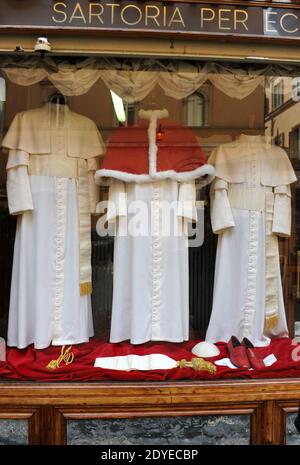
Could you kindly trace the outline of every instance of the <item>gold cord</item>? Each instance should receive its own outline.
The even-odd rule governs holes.
[[[64,361],[65,365],[69,365],[73,363],[74,359],[74,353],[70,352],[72,348],[72,346],[68,347],[65,351],[65,346],[62,346],[61,352],[59,358],[51,361],[50,362],[47,366],[48,369],[54,370],[60,368],[61,363]]]

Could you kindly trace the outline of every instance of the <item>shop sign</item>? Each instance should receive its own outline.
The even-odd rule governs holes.
[[[101,0],[97,1],[83,0],[74,1],[24,0],[2,0],[0,7],[0,29],[15,28],[46,29],[73,29],[109,31],[113,30],[184,34],[197,35],[207,34],[212,35],[232,35],[300,38],[300,9],[290,8],[271,7],[224,4],[207,4],[194,2],[146,1],[123,1]]]

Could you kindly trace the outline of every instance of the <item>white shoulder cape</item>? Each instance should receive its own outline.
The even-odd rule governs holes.
[[[39,108],[19,113],[16,115],[7,133],[2,142],[2,146],[14,150],[21,150],[30,154],[51,154],[50,119],[51,110],[49,104]],[[95,157],[104,153],[104,143],[95,123],[86,117],[71,111],[66,106],[65,111],[65,119],[64,126],[66,131],[67,141],[67,154],[71,157],[87,159]]]
[[[261,181],[262,185],[275,187],[281,185],[287,185],[296,181],[297,179],[290,161],[285,151],[280,147],[276,146],[272,146],[266,143],[254,144],[249,144],[237,141],[225,144],[218,147],[213,151],[209,159],[209,163],[215,167],[217,177],[231,183],[243,183],[246,178],[246,167],[245,158],[251,149],[258,150],[260,154],[261,166]]]

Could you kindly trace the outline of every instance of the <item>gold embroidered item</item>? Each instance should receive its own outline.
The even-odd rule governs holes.
[[[196,371],[204,370],[214,375],[217,371],[216,366],[212,363],[207,361],[202,358],[194,358],[190,361],[185,360],[187,359],[183,359],[179,361],[177,361],[177,366],[180,368],[192,368]]]
[[[80,294],[81,296],[88,295],[92,293],[92,283],[90,282],[80,283]]]
[[[61,363],[64,362],[66,366],[67,365],[72,364],[74,360],[74,353],[71,352],[72,346],[71,346],[66,349],[65,350],[65,346],[62,346],[61,352],[59,358],[51,361],[50,362],[47,366],[48,369],[54,370],[60,368]]]
[[[265,224],[266,231],[265,234],[265,280],[266,286],[265,309],[265,322],[264,333],[269,334],[272,329],[276,328],[279,320],[278,305],[278,295],[277,268],[277,264],[279,260],[278,239],[276,235],[272,233],[272,226],[274,211],[274,194],[266,192]]]
[[[80,296],[87,295],[92,293],[92,287],[91,283],[92,279],[91,256],[91,220],[90,207],[89,186],[87,166],[85,160],[79,160],[78,165],[79,174],[78,181],[78,201],[79,219],[80,259]]]
[[[279,319],[278,315],[274,315],[269,317],[267,316],[266,315],[264,330],[264,332],[268,334],[272,329],[276,328],[277,325],[279,321]]]

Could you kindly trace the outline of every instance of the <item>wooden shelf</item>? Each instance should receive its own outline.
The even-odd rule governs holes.
[[[29,444],[65,444],[68,419],[91,419],[174,416],[221,415],[251,415],[251,444],[285,444],[285,430],[286,414],[297,411],[300,398],[300,379],[273,380],[248,380],[191,382],[103,383],[58,383],[13,382],[2,380],[0,384],[0,418],[13,419],[27,418],[29,422]]]

